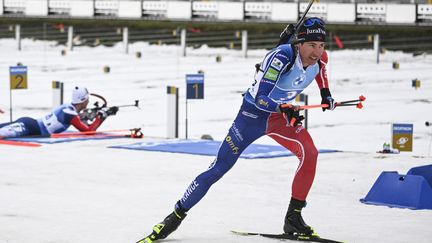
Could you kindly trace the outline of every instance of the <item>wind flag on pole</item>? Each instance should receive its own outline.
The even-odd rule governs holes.
[[[338,36],[336,35],[333,36],[336,44],[339,48],[339,49],[343,49],[343,47],[344,47],[342,42]]]

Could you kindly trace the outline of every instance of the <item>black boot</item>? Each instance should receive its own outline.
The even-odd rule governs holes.
[[[291,198],[290,204],[286,215],[285,218],[284,228],[283,228],[285,233],[289,234],[293,234],[312,235],[314,232],[312,228],[305,223],[301,215],[301,211],[303,207],[305,207],[306,203],[305,201],[301,201],[293,198]]]
[[[164,239],[178,228],[182,221],[186,216],[186,210],[184,210],[181,206],[179,202],[178,201],[175,207],[175,210],[170,214],[161,222],[155,225],[151,234],[145,238],[137,242],[138,243],[151,243],[160,239]]]

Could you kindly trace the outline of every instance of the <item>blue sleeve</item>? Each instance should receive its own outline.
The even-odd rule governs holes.
[[[270,112],[277,112],[277,108],[279,104],[273,100],[268,96],[280,78],[283,73],[290,70],[286,70],[290,64],[294,61],[295,58],[293,52],[292,46],[288,44],[289,45],[282,45],[267,54],[262,64],[262,69],[263,75],[261,79],[259,84],[259,88],[257,93],[255,97],[255,103],[258,108]]]
[[[73,118],[78,115],[78,114],[74,108],[69,105],[61,105],[55,113],[58,118],[59,122],[60,122],[64,125],[63,126],[67,127],[70,125]]]
[[[70,125],[72,120],[75,116],[76,116],[78,115],[73,115],[65,113],[64,117],[64,121],[65,125]]]

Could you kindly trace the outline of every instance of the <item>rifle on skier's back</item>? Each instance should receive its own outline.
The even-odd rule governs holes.
[[[279,41],[276,47],[282,44],[293,43],[297,39],[297,35],[299,27],[302,25],[305,18],[312,5],[315,0],[310,0],[308,5],[300,19],[297,22],[295,26],[292,24],[288,24],[282,32],[281,32]]]

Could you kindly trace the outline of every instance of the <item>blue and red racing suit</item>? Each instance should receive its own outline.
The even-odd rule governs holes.
[[[50,113],[42,118],[36,119],[25,117],[20,118],[13,122],[0,124],[0,138],[28,136],[48,136],[54,133],[60,133],[66,131],[71,124],[80,131],[95,131],[101,125],[102,121],[98,116],[91,125],[87,125],[81,121],[77,111],[74,105],[68,103],[59,106]]]
[[[189,210],[202,199],[212,185],[220,179],[226,172],[230,170],[246,147],[264,134],[269,136],[296,155],[300,162],[292,184],[292,197],[299,200],[305,200],[312,185],[314,179],[318,152],[308,131],[300,125],[293,127],[288,124],[283,114],[277,112],[278,104],[289,103],[299,94],[315,79],[320,88],[328,88],[328,81],[326,75],[327,53],[324,52],[319,62],[304,69],[300,57],[290,43],[278,46],[266,55],[256,76],[256,82],[247,91],[240,109],[227,135],[221,145],[216,158],[209,168],[194,179],[179,202],[184,209]]]

